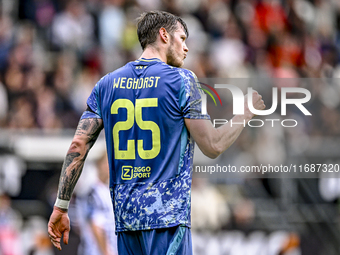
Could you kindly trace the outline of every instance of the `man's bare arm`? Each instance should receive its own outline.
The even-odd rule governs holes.
[[[59,182],[58,194],[57,197],[64,202],[70,200],[72,193],[81,173],[87,154],[95,142],[103,126],[103,122],[101,119],[91,118],[80,120],[80,121],[63,165]],[[70,223],[67,211],[67,207],[59,207],[55,205],[48,223],[48,230],[49,236],[53,245],[61,251],[61,244],[60,244],[62,235],[64,235],[63,240],[66,245],[68,243],[70,228]]]
[[[63,165],[59,182],[58,194],[57,197],[63,200],[70,200],[73,191],[82,171],[83,165],[89,151],[97,139],[99,134],[103,127],[103,120],[95,118],[86,119],[80,120],[75,134],[70,147],[68,151]]]
[[[214,128],[210,120],[198,119],[185,119],[185,123],[191,135],[203,153],[207,156],[211,158],[215,158],[225,151],[226,149],[230,147],[240,134],[245,126],[241,124],[237,124],[231,125],[231,121],[218,128]],[[253,118],[254,114],[250,112],[247,103],[245,103],[245,111],[244,115],[236,115],[232,120],[233,123],[246,123]],[[261,96],[255,91],[253,94],[253,99],[255,109],[261,110],[265,108],[265,106]]]

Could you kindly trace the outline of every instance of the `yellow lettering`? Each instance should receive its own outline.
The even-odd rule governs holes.
[[[126,77],[122,77],[120,85],[120,88],[124,88],[124,89],[126,88],[122,85],[125,83],[126,79]]]
[[[138,88],[139,89],[141,89],[143,85],[143,78],[140,78],[140,82]]]
[[[149,88],[153,87],[154,79],[154,78],[152,75],[150,78],[149,76],[149,81],[150,81],[148,86]]]
[[[149,77],[146,77],[144,80],[143,88],[148,87],[148,83]]]
[[[131,89],[133,83],[133,79],[132,78],[128,78],[127,81],[126,89],[127,87],[127,89]]]
[[[114,78],[113,88],[118,88],[120,80],[120,79],[119,77],[117,82],[116,83],[116,78]]]
[[[156,79],[155,88],[157,88],[158,82],[158,80],[162,77],[155,77]]]
[[[138,85],[139,81],[138,77],[137,79],[135,78],[134,77],[133,85],[133,89],[136,89]]]
[[[135,78],[119,77],[117,81],[114,77],[113,88],[132,89],[141,89],[154,87],[157,88],[158,84],[158,82],[161,77],[157,76],[156,77],[152,76],[148,77],[140,78]]]
[[[143,147],[144,142],[141,138],[137,143],[138,147],[138,152],[139,156],[143,159],[152,159],[156,157],[159,153],[161,148],[160,137],[160,130],[158,125],[154,122],[150,121],[146,121],[142,119],[142,108],[147,107],[158,107],[158,98],[144,98],[142,99],[136,99],[136,105],[135,110],[136,122],[139,127],[143,130],[151,130],[152,134],[152,149],[150,150],[144,150],[144,145]]]

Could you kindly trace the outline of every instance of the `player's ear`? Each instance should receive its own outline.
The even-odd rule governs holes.
[[[160,28],[159,32],[160,36],[162,42],[167,43],[168,43],[169,39],[169,35],[165,28],[161,27],[163,28]]]

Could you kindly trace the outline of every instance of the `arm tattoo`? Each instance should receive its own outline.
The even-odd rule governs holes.
[[[72,195],[73,190],[79,178],[82,171],[85,160],[89,151],[97,139],[99,134],[103,127],[102,120],[94,118],[90,119],[84,119],[79,122],[74,138],[81,138],[78,140],[83,141],[74,145],[73,142],[65,159],[63,165],[59,182],[58,194],[58,198],[65,200],[70,200]]]

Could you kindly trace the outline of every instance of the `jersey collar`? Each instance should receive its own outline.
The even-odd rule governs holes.
[[[158,58],[151,58],[147,59],[145,58],[141,58],[139,59],[138,59],[134,62],[155,62],[153,61],[159,62],[163,62]]]

